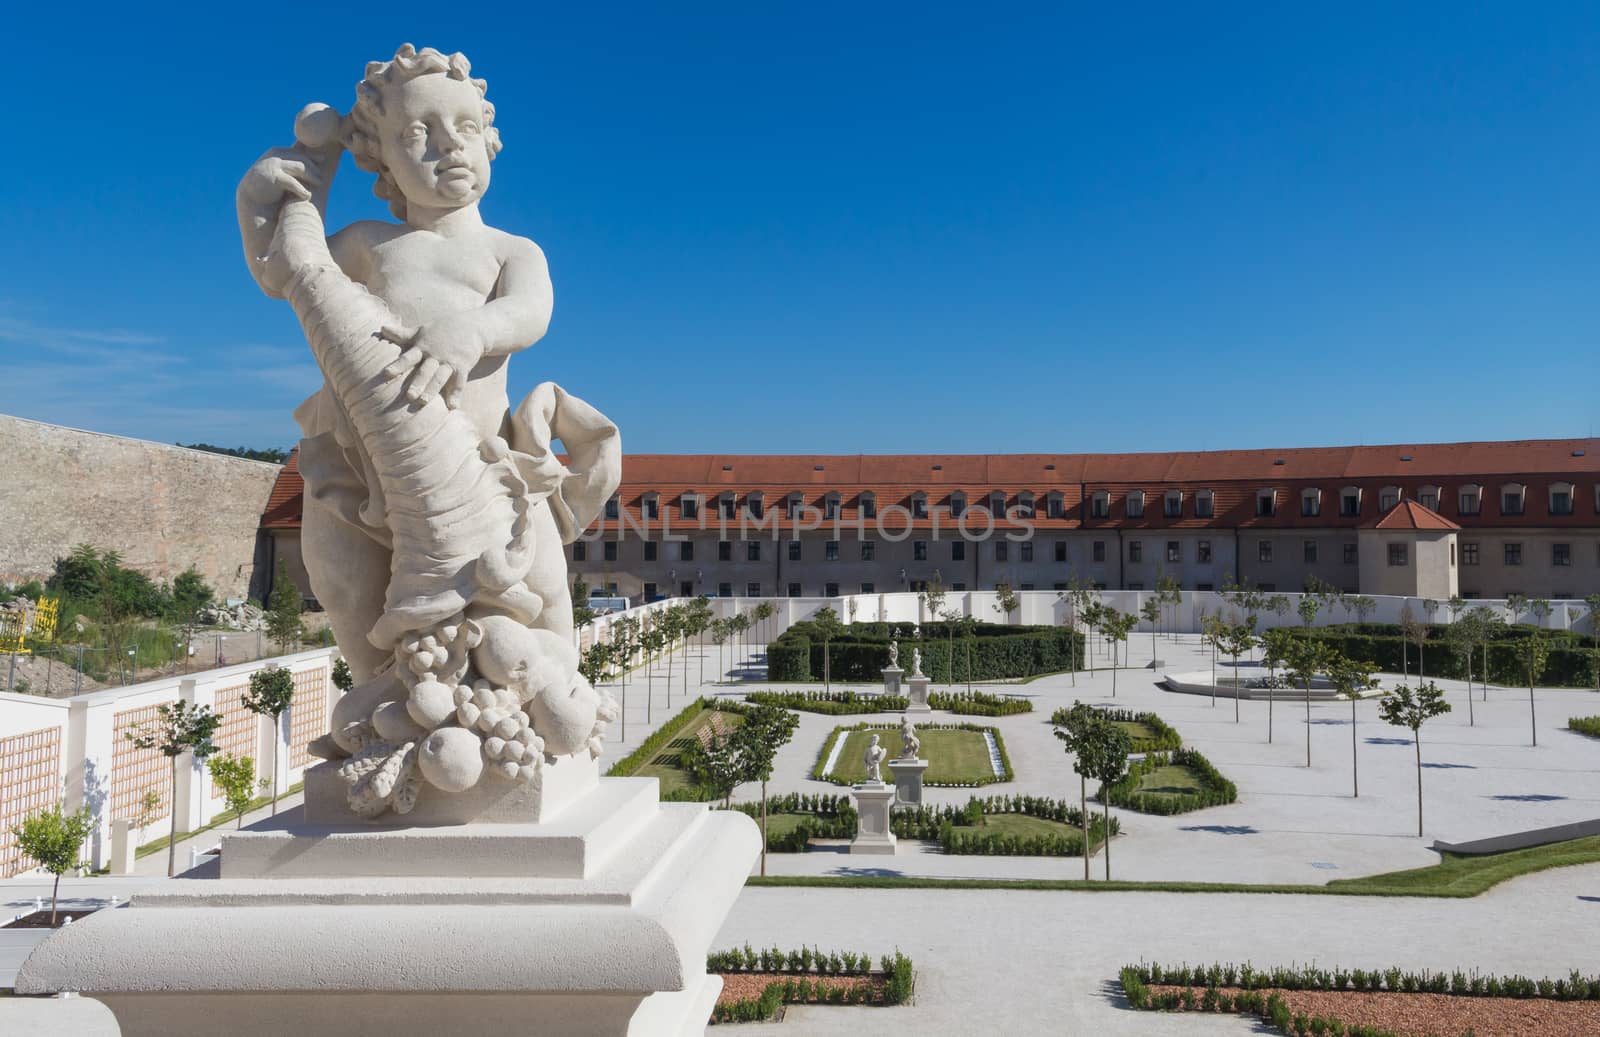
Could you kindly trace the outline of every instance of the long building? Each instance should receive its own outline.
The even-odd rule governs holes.
[[[917,589],[935,577],[948,589],[1063,589],[1072,581],[1113,589],[1153,589],[1165,577],[1187,590],[1214,590],[1232,584],[1295,592],[1314,581],[1350,592],[1431,596],[1580,598],[1600,590],[1600,468],[1591,439],[1138,454],[874,455],[629,455],[621,488],[585,537],[567,548],[571,572],[590,587],[642,600],[674,595],[825,596]],[[284,469],[261,524],[304,588],[299,557],[301,481],[293,460]]]

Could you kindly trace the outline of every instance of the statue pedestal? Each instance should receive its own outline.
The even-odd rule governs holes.
[[[111,1007],[125,1037],[215,1034],[220,1019],[232,1037],[314,1033],[384,1037],[416,1033],[530,1032],[566,1037],[702,1034],[722,981],[704,971],[705,954],[760,850],[758,829],[746,816],[686,803],[660,803],[655,779],[601,779],[554,822],[417,826],[307,823],[297,810],[248,831],[223,834],[222,860],[136,894],[124,908],[100,911],[47,937],[25,962],[17,978],[18,993],[83,992]]]
[[[898,805],[919,806],[923,803],[923,775],[929,765],[928,761],[920,759],[895,759],[886,763],[894,777],[896,801]]]
[[[932,712],[929,702],[929,694],[928,690],[930,679],[926,675],[914,674],[907,679],[909,703],[906,713],[911,714],[928,714]]]
[[[897,666],[890,666],[882,669],[883,681],[883,694],[887,696],[898,696],[901,692],[901,678],[903,674],[903,669]]]
[[[890,816],[895,797],[895,788],[880,781],[854,785],[853,793],[858,813],[858,834],[849,847],[850,854],[882,854],[893,855],[896,851],[896,837],[891,833]]]

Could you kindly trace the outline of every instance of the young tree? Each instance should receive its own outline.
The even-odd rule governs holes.
[[[597,612],[586,604],[590,597],[590,591],[588,586],[581,575],[575,575],[573,581],[570,593],[570,598],[572,605],[572,617],[574,629],[581,630],[597,617]]]
[[[140,726],[124,736],[139,749],[155,749],[170,760],[170,792],[169,800],[172,822],[169,833],[169,848],[168,877],[175,875],[177,821],[179,806],[176,800],[178,758],[187,752],[197,761],[203,761],[216,751],[212,738],[222,719],[208,707],[180,700],[159,705],[153,727]]]
[[[1182,602],[1181,586],[1177,580],[1167,575],[1160,575],[1157,581],[1157,600],[1159,604],[1171,607],[1171,614],[1168,620],[1168,636],[1176,637],[1175,630],[1178,610]]]
[[[1114,608],[1108,608],[1102,622],[1102,628],[1112,648],[1113,688],[1112,695],[1116,697],[1117,687],[1117,672],[1119,661],[1119,645],[1127,642],[1129,634],[1138,621],[1138,617],[1132,614],[1124,614]]]
[[[1586,617],[1591,629],[1591,651],[1596,659],[1600,659],[1600,593],[1594,593],[1585,597],[1584,601],[1587,608]],[[1595,669],[1596,675],[1596,690],[1600,690],[1600,665],[1596,665]]]
[[[1365,625],[1367,616],[1377,609],[1376,599],[1370,596],[1358,595],[1351,600],[1350,605],[1357,615],[1358,623]]]
[[[1126,732],[1109,721],[1102,720],[1093,727],[1084,752],[1091,775],[1101,782],[1099,795],[1104,807],[1105,861],[1105,877],[1108,882],[1111,878],[1110,853],[1111,834],[1109,812],[1109,788],[1127,774],[1127,758],[1131,750],[1131,740]]]
[[[281,654],[288,654],[302,637],[301,613],[302,601],[298,590],[291,578],[285,561],[280,557],[275,570],[272,589],[268,598],[265,618],[267,635],[278,645]]]
[[[681,634],[683,619],[682,609],[676,605],[669,605],[658,614],[657,630],[662,635],[662,647],[666,649],[666,688],[667,706],[670,710],[672,703],[672,681],[673,669],[671,659],[672,647]]]
[[[824,669],[825,691],[831,690],[831,641],[841,635],[845,629],[835,613],[830,607],[824,607],[817,612],[812,620],[815,638],[822,643],[824,650]]]
[[[955,652],[954,647],[956,630],[960,626],[963,615],[960,611],[952,607],[943,612],[940,618],[946,623],[947,631],[947,685],[954,691],[955,671]]]
[[[756,606],[753,613],[755,620],[760,626],[759,635],[764,649],[770,646],[770,634],[767,627],[768,622],[775,614],[776,608],[771,602],[763,601]]]
[[[1393,691],[1380,702],[1380,717],[1391,725],[1408,728],[1412,731],[1416,758],[1418,822],[1417,837],[1423,835],[1423,812],[1422,767],[1420,759],[1420,729],[1427,720],[1451,711],[1451,707],[1445,699],[1443,691],[1433,682],[1420,682],[1415,694],[1406,683],[1398,684]]]
[[[331,673],[332,682],[338,690],[348,693],[354,686],[353,675],[346,659],[342,657],[334,662]]]
[[[1242,623],[1224,627],[1221,645],[1223,652],[1233,658],[1233,682],[1236,723],[1240,722],[1239,701],[1240,683],[1243,679],[1238,669],[1240,657],[1250,651],[1256,642],[1249,626]],[[1269,688],[1269,709],[1271,698],[1271,689]]]
[[[919,602],[922,607],[922,614],[925,618],[924,622],[931,622],[939,618],[942,613],[947,592],[943,582],[941,572],[936,568],[919,593]]]
[[[1321,606],[1319,599],[1313,593],[1307,593],[1300,598],[1296,609],[1305,629],[1309,634]]]
[[[1019,598],[1009,583],[1004,581],[996,583],[995,589],[997,600],[994,609],[1001,614],[1003,623],[1009,624],[1011,620],[1011,615],[1019,610],[1020,602]]]
[[[1288,628],[1274,627],[1264,631],[1259,640],[1263,647],[1262,662],[1268,666],[1269,676],[1276,676],[1276,667],[1283,664],[1288,658],[1294,644],[1304,642],[1310,639],[1295,637]]]
[[[1517,643],[1518,654],[1523,664],[1528,680],[1530,715],[1530,726],[1533,746],[1537,746],[1537,731],[1535,709],[1534,687],[1537,678],[1543,673],[1549,659],[1549,642],[1537,632],[1530,632],[1529,636],[1522,639]]]
[[[1210,646],[1211,680],[1211,703],[1214,708],[1216,702],[1216,659],[1227,628],[1219,612],[1215,613],[1205,613],[1203,609],[1200,624],[1203,644]]]
[[[1312,751],[1311,738],[1311,689],[1315,676],[1328,670],[1332,661],[1332,651],[1321,638],[1294,637],[1288,649],[1286,659],[1290,672],[1290,679],[1303,688],[1304,694],[1306,738],[1306,766],[1310,768]],[[1269,692],[1269,742],[1271,741],[1270,696]]]
[[[1145,600],[1141,606],[1140,611],[1142,618],[1150,624],[1150,629],[1152,645],[1152,661],[1156,659],[1157,651],[1156,643],[1157,631],[1157,625],[1162,613],[1162,601],[1156,597],[1152,597]]]
[[[1373,668],[1370,664],[1350,658],[1338,652],[1332,652],[1327,667],[1328,676],[1337,693],[1348,700],[1351,706],[1352,766],[1353,796],[1359,797],[1357,747],[1357,703],[1366,691],[1376,686],[1376,680],[1373,675]]]
[[[733,737],[737,747],[741,780],[761,782],[762,816],[762,843],[761,874],[765,876],[768,828],[767,784],[771,777],[776,753],[793,738],[799,719],[795,713],[775,705],[758,705],[746,715],[745,721],[734,733]]]
[[[1475,617],[1476,621],[1472,628],[1477,644],[1481,649],[1480,656],[1481,661],[1480,678],[1483,688],[1483,700],[1487,701],[1488,686],[1490,674],[1488,650],[1489,646],[1506,626],[1504,619],[1497,611],[1485,606],[1479,606],[1471,610],[1470,615]]]
[[[236,828],[242,828],[243,816],[256,795],[257,781],[253,757],[238,757],[224,753],[210,758],[206,764],[213,782],[222,792],[228,808],[236,813]]]
[[[653,684],[654,660],[656,653],[660,651],[666,640],[663,633],[656,624],[652,624],[640,631],[638,643],[644,652],[647,677],[647,724],[651,723],[653,712]]]
[[[249,688],[242,701],[246,708],[257,715],[271,717],[273,750],[271,784],[272,813],[275,817],[279,781],[279,744],[281,740],[281,715],[289,709],[295,690],[292,673],[282,667],[270,666],[251,674]]]
[[[1446,629],[1446,637],[1449,647],[1463,662],[1466,674],[1467,694],[1469,709],[1469,726],[1475,726],[1475,714],[1472,687],[1473,672],[1472,668],[1473,654],[1478,635],[1473,629],[1480,624],[1477,616],[1469,613],[1455,618]]]
[[[171,615],[182,636],[182,650],[186,673],[193,641],[200,621],[200,614],[211,602],[213,595],[202,574],[192,564],[173,579],[171,591]]]
[[[731,794],[743,779],[742,774],[739,746],[735,738],[735,732],[724,735],[713,730],[703,748],[698,742],[691,743],[690,749],[683,754],[685,766],[696,783],[706,788],[713,798],[723,800],[725,807],[731,805]]]
[[[1092,750],[1090,742],[1095,725],[1104,722],[1100,713],[1085,703],[1075,701],[1067,714],[1065,722],[1054,729],[1054,734],[1064,745],[1064,751],[1073,756],[1073,768],[1080,778],[1080,812],[1083,831],[1083,860],[1085,881],[1090,880],[1090,825],[1087,805],[1086,782],[1090,772],[1088,755]]]
[[[79,866],[82,846],[93,829],[93,817],[87,806],[72,814],[65,814],[59,803],[27,818],[10,830],[18,849],[54,876],[51,901],[50,927],[56,924],[59,884],[62,874]]]
[[[727,671],[723,648],[731,633],[731,622],[726,618],[716,618],[711,621],[710,631],[713,642],[718,648],[719,654],[718,664],[719,672],[719,683],[725,676]]]

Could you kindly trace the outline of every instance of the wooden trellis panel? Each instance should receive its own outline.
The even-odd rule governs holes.
[[[0,739],[0,823],[0,877],[11,877],[34,867],[35,863],[21,853],[10,829],[42,809],[54,805],[60,798],[59,777],[62,728],[49,727]]]

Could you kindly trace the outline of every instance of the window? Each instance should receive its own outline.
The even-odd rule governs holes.
[[[1054,561],[1059,562],[1067,562],[1067,545],[1066,541],[1056,541],[1053,546]]]
[[[732,555],[732,542],[723,540],[718,542],[718,561],[731,561]]]
[[[839,497],[835,494],[831,494],[824,500],[824,519],[829,521],[838,520],[840,509],[840,502]]]
[[[966,504],[966,498],[964,493],[957,492],[950,495],[950,512],[953,517],[960,517],[964,512]]]
[[[872,582],[863,582],[861,585],[861,593],[866,594],[870,594],[875,593],[875,584]]]
[[[801,584],[797,582],[788,583],[788,596],[792,598],[801,596]]]
[[[1201,490],[1195,494],[1195,513],[1197,517],[1205,518],[1214,517],[1214,497],[1211,490]]]
[[[1342,553],[1343,555],[1343,563],[1346,565],[1356,565],[1358,562],[1358,544],[1347,543],[1343,545]]]
[[[757,582],[749,582],[746,586],[746,597],[761,597],[760,584]]]
[[[1571,566],[1571,545],[1567,543],[1557,543],[1552,545],[1552,566]]]
[[[839,557],[839,549],[840,543],[837,539],[825,541],[825,561],[838,561]]]
[[[1020,561],[1025,562],[1033,562],[1033,543],[1030,541],[1024,541],[1019,544],[1020,556]]]
[[[1481,489],[1475,486],[1462,488],[1458,496],[1458,514],[1464,516],[1475,516],[1479,514],[1481,509]]]
[[[1315,564],[1318,559],[1318,543],[1314,540],[1305,540],[1303,543],[1303,562],[1306,564]]]
[[[658,518],[658,499],[654,496],[649,496],[642,499],[643,517],[647,520],[654,520]]]
[[[915,519],[924,519],[928,518],[927,501],[925,494],[918,493],[912,497],[911,505],[912,517]]]
[[[1036,589],[1034,584],[1025,582],[1021,584],[1019,589],[1023,591],[1032,591]]]
[[[1163,497],[1163,513],[1166,518],[1179,518],[1182,514],[1182,491],[1168,491]]]
[[[1109,494],[1104,491],[1098,491],[1091,497],[1091,517],[1100,519],[1107,518],[1109,514]]]
[[[1142,562],[1142,541],[1138,540],[1130,540],[1128,543],[1128,561],[1131,563],[1138,563]]]
[[[824,596],[829,597],[839,597],[839,584],[836,582],[826,582],[824,589]]]
[[[1104,562],[1106,558],[1105,542],[1097,540],[1092,543],[1092,560],[1096,562]]]
[[[1009,561],[1009,544],[1005,541],[998,541],[995,545],[994,557],[997,562]]]
[[[658,544],[653,541],[645,541],[644,545],[643,558],[644,561],[656,561],[658,556]]]
[[[762,496],[758,494],[747,495],[746,502],[747,511],[752,518],[760,519],[764,517],[764,504]]]
[[[1422,486],[1418,492],[1418,500],[1421,505],[1431,510],[1438,511],[1441,491],[1437,486]]]
[[[1273,517],[1275,513],[1275,491],[1271,490],[1258,491],[1256,502],[1256,509],[1255,513],[1257,517]]]
[[[1031,519],[1036,518],[1036,508],[1034,494],[1024,491],[1018,495],[1018,501],[1019,517]]]
[[[1400,492],[1398,488],[1392,487],[1384,487],[1380,492],[1380,512],[1386,512],[1395,507],[1399,500]]]
[[[802,560],[802,542],[798,539],[791,539],[788,544],[787,555],[789,561],[798,561]]]
[[[1145,585],[1141,582],[1128,582],[1125,587],[1126,590],[1142,591]]]
[[[994,516],[1000,516],[1004,514],[1006,497],[1005,492],[996,490],[990,494],[989,503],[989,509]]]
[[[1320,491],[1315,489],[1303,490],[1301,497],[1301,516],[1306,517],[1317,517],[1320,513]]]
[[[1258,542],[1258,561],[1265,563],[1270,563],[1273,559],[1272,542],[1269,540],[1262,540]]]
[[[680,581],[679,595],[683,597],[694,597],[694,581],[690,580]]]
[[[951,590],[957,592],[964,592],[966,589],[966,583],[958,581],[953,583],[949,586]]]
[[[652,582],[647,582],[643,584],[643,597],[646,602],[654,601],[659,597],[656,584]]]
[[[1401,543],[1391,543],[1387,546],[1388,564],[1392,567],[1402,567],[1408,565],[1408,545]]]
[[[1258,589],[1265,593],[1271,593],[1276,591],[1276,587],[1275,583],[1268,582],[1264,582],[1259,585]]]
[[[1340,504],[1340,517],[1359,517],[1360,511],[1360,489],[1351,487],[1341,491]]]
[[[871,494],[863,494],[860,498],[860,509],[862,517],[868,519],[876,519],[876,509],[875,496]]]
[[[687,520],[692,519],[697,519],[698,515],[699,500],[695,497],[686,495],[680,499],[680,513],[682,518]]]
[[[585,561],[587,558],[587,544],[582,541],[575,541],[572,546],[572,559],[575,561]]]
[[[1064,517],[1064,506],[1062,496],[1058,493],[1051,493],[1047,499],[1047,516],[1051,519],[1060,519]]]
[[[951,543],[951,561],[963,561],[965,558],[965,542],[957,540]]]
[[[1477,566],[1479,563],[1479,544],[1474,542],[1460,544],[1461,552],[1461,564],[1464,566]]]
[[[1210,583],[1198,583],[1195,589],[1200,592],[1210,592],[1214,591],[1214,584]]]
[[[760,561],[761,557],[761,545],[760,541],[749,541],[746,546],[747,548],[747,561]],[[792,541],[798,547],[798,541]]]
[[[718,584],[718,596],[724,598],[732,597],[732,584],[729,582],[722,582]]]
[[[617,497],[611,497],[606,502],[604,511],[606,519],[617,519],[619,512],[619,503]]]
[[[688,541],[684,541],[679,543],[679,561],[690,561],[694,560],[694,544]]]
[[[803,499],[801,495],[797,493],[793,493],[788,496],[785,503],[786,517],[792,520],[797,518],[801,507],[803,503]]]
[[[927,560],[928,552],[928,541],[924,540],[913,540],[913,559],[917,561],[923,561]]]
[[[725,519],[731,519],[735,518],[735,500],[732,494],[726,494],[719,499],[718,504],[720,516]]]
[[[604,543],[603,552],[604,561],[613,562],[617,560],[617,543],[614,541],[608,541]]]
[[[1201,564],[1209,564],[1212,560],[1212,555],[1211,542],[1208,540],[1201,540],[1197,542],[1197,562]]]
[[[1143,491],[1135,490],[1129,492],[1126,499],[1126,513],[1128,518],[1142,518],[1144,513],[1144,496]]]
[[[1553,516],[1570,516],[1573,512],[1573,495],[1571,486],[1566,484],[1558,484],[1550,490],[1549,513]]]
[[[860,556],[862,561],[872,561],[875,557],[875,541],[862,541],[860,547]]]
[[[1501,516],[1516,516],[1524,513],[1524,495],[1522,486],[1507,486],[1502,488],[1501,497]]]
[[[1504,556],[1504,564],[1508,566],[1514,566],[1521,565],[1522,559],[1522,547],[1521,543],[1506,543],[1503,548]]]

